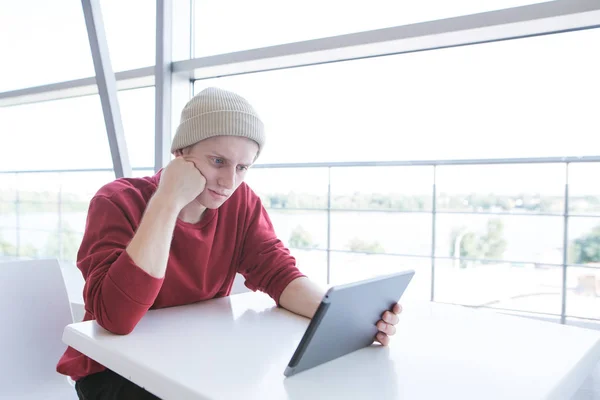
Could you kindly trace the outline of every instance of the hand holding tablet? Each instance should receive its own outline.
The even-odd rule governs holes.
[[[395,333],[398,316],[402,309],[398,302],[414,275],[413,269],[393,274],[333,287],[328,290],[302,338],[284,373],[289,376],[314,367],[370,345],[376,340],[386,346],[389,342],[389,336]]]

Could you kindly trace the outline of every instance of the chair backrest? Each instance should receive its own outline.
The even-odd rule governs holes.
[[[0,303],[2,307],[0,314],[0,392],[9,393],[20,387],[22,391],[29,387],[64,378],[56,372],[56,365],[66,346],[62,341],[62,336],[65,326],[73,322],[67,292],[58,260],[27,260],[21,261],[0,262]]]

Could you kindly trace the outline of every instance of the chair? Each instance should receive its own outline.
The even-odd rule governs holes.
[[[0,398],[13,400],[22,399],[78,399],[75,391],[66,376],[56,373],[56,364],[67,346],[61,341],[64,327],[73,322],[69,300],[58,260],[28,260],[20,261],[0,262],[0,301],[2,308],[0,315]]]

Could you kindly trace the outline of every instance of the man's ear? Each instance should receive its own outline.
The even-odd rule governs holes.
[[[183,153],[181,149],[176,150],[173,154],[176,156],[174,157],[179,157],[183,155]]]

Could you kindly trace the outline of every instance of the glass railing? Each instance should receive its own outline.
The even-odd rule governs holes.
[[[278,235],[297,258],[299,268],[316,281],[326,284],[338,284],[409,268],[417,271],[406,297],[525,313],[556,318],[564,322],[568,318],[600,320],[600,185],[594,183],[600,169],[600,158],[579,158],[350,163],[256,165],[248,175],[248,183],[262,199]],[[102,185],[115,178],[109,169],[70,171],[15,171],[0,173],[0,257],[55,257],[74,262],[84,228],[88,202]],[[152,175],[152,169],[136,169],[135,176]]]

